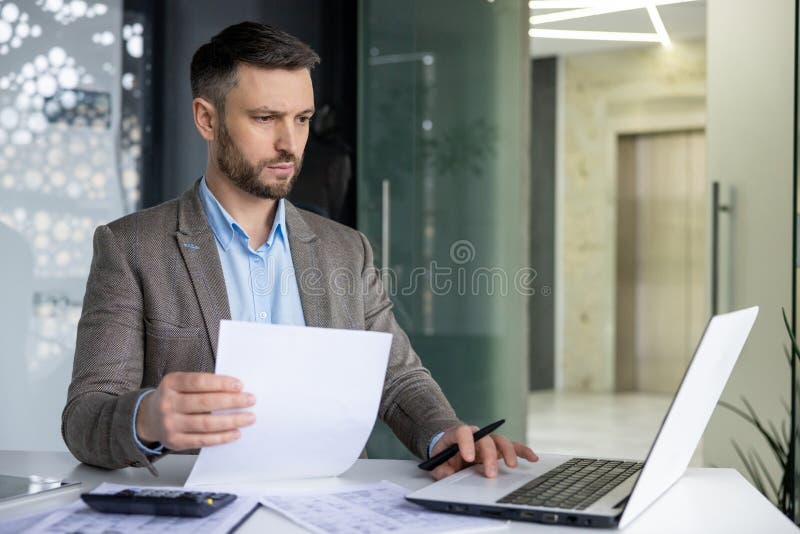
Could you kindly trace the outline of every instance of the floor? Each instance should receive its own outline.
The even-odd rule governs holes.
[[[611,394],[580,393],[543,391],[531,393],[528,402],[528,419],[527,442],[537,452],[551,452],[598,457],[641,459],[645,458],[659,429],[670,404],[671,396],[636,392]],[[690,466],[702,466],[701,443],[694,455]]]

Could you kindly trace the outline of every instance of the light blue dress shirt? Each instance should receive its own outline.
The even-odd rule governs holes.
[[[214,235],[224,276],[232,320],[301,326],[305,326],[305,322],[291,255],[285,218],[285,204],[283,199],[279,200],[275,219],[266,243],[254,251],[249,245],[249,236],[218,201],[208,187],[204,176],[199,187],[199,195],[210,227]],[[147,454],[160,454],[164,446],[148,448],[139,440],[135,430],[136,413],[143,398],[155,390],[151,389],[141,394],[134,408],[134,438],[140,449]],[[443,433],[438,433],[429,444],[428,453],[432,449]]]
[[[285,206],[283,198],[279,200],[274,222],[267,241],[255,251],[248,245],[249,237],[242,227],[233,219],[212,194],[203,178],[199,187],[200,197],[210,226],[215,237],[225,281],[232,320],[288,325],[305,326],[305,322],[291,255],[285,218]]]

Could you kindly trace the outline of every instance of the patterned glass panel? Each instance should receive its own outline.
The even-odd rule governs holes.
[[[93,229],[139,207],[143,127],[140,83],[144,70],[144,21],[136,19],[136,13],[125,13],[122,0],[87,1],[77,0],[0,0],[0,250],[4,259],[0,287],[0,336],[4,341],[0,350],[0,430],[0,449],[64,450],[60,432],[60,415],[71,373],[75,334],[92,253]]]

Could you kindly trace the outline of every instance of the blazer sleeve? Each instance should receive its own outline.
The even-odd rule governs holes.
[[[78,326],[72,378],[65,407],[62,414],[62,434],[67,447],[78,460],[88,464],[111,469],[131,466],[146,467],[154,474],[158,474],[150,462],[159,456],[146,454],[136,445],[133,433],[133,415],[137,399],[147,389],[141,388],[144,364],[143,296],[138,280],[131,265],[133,254],[127,255],[111,229],[105,225],[97,228],[94,235],[92,263],[84,297],[82,313]]]
[[[364,263],[362,278],[366,330],[387,332],[393,335],[388,365],[378,414],[407,448],[419,458],[428,458],[428,444],[436,434],[461,423],[442,391],[411,346],[409,339],[394,317],[391,302],[386,294],[379,272],[374,266],[372,249],[366,237],[360,233],[364,252]]]

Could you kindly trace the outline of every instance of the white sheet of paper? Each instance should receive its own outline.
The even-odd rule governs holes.
[[[305,528],[320,534],[379,534],[399,532],[418,534],[441,532],[472,532],[507,528],[508,521],[481,518],[433,512],[405,500],[404,495],[410,491],[387,480],[378,483],[299,493],[267,495],[260,498],[261,504],[278,512]]]
[[[392,337],[389,333],[263,324],[234,321],[221,321],[215,373],[237,377],[244,383],[244,390],[256,395],[256,405],[250,409],[256,414],[256,424],[242,429],[242,437],[234,443],[202,449],[185,485],[245,484],[273,480],[338,476],[352,466],[364,447],[374,425],[383,388]]]
[[[25,531],[30,534],[44,533],[53,534],[101,534],[131,532],[142,534],[170,532],[170,534],[194,534],[198,532],[213,534],[224,534],[229,532],[259,505],[256,498],[239,496],[233,503],[204,518],[194,518],[128,514],[109,514],[94,511],[80,500],[59,508]],[[114,493],[130,487],[127,486],[105,483],[97,487],[92,493]],[[174,490],[182,488],[167,487],[152,488],[133,488],[136,489],[161,489]]]

